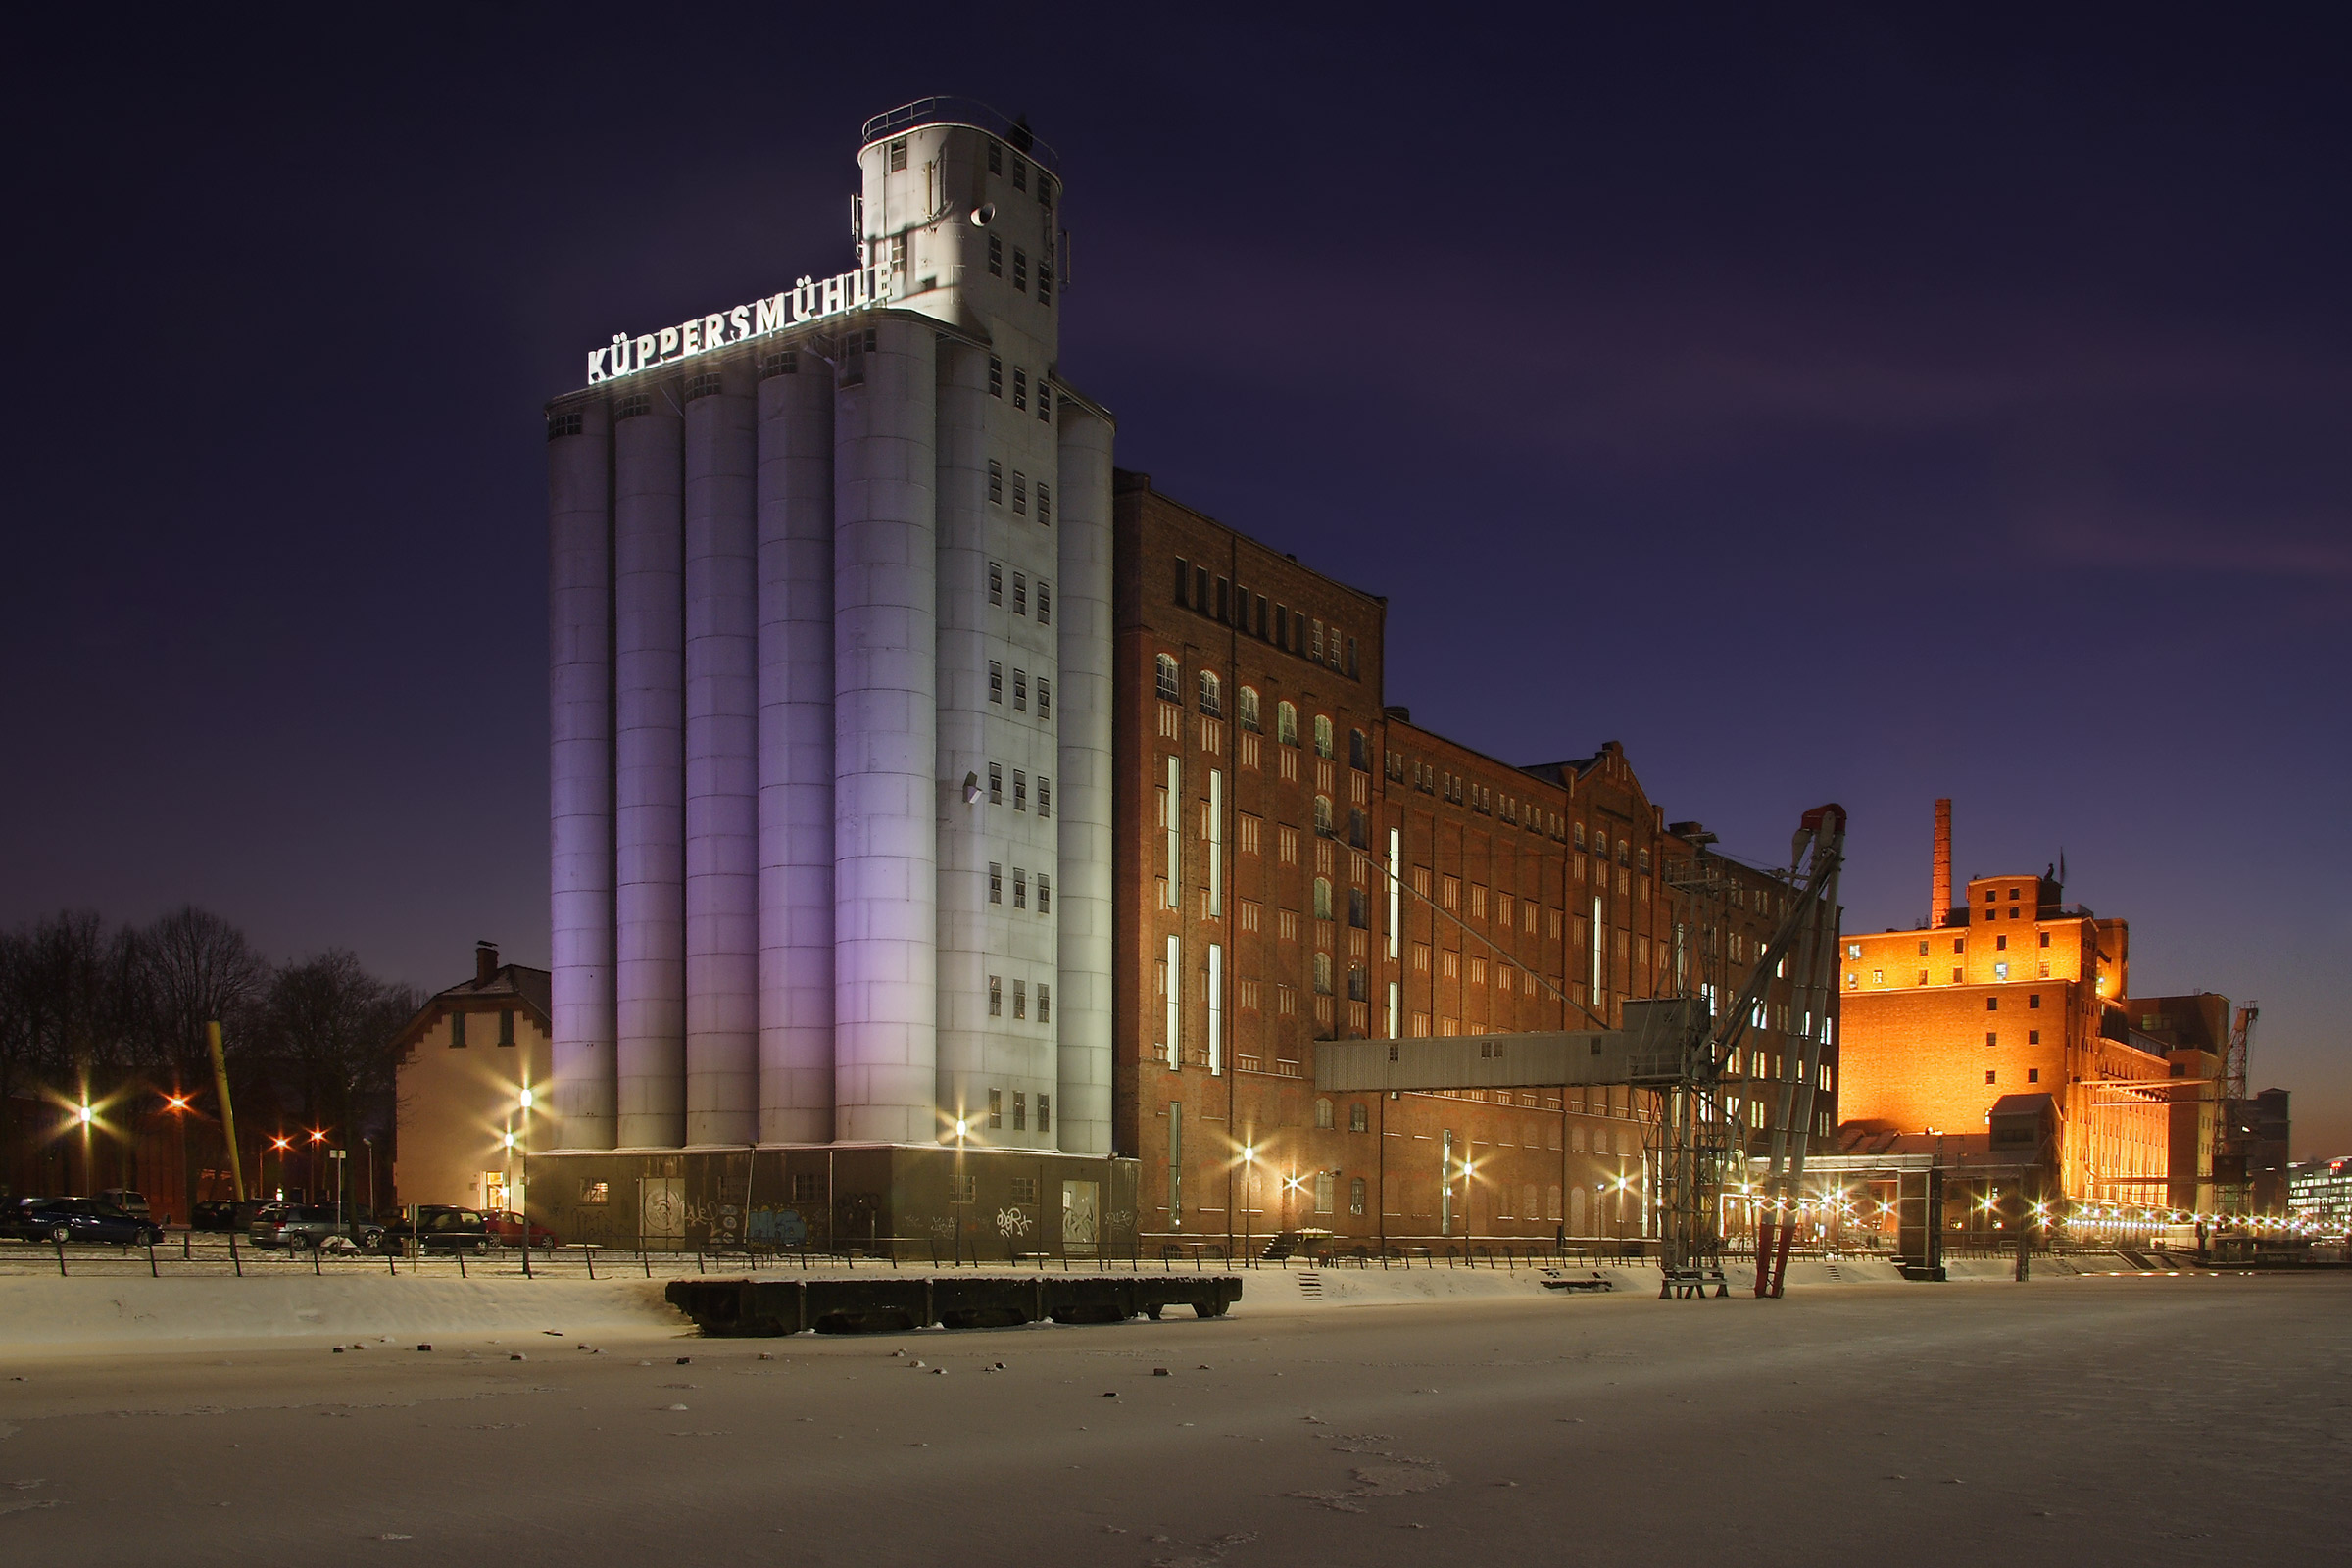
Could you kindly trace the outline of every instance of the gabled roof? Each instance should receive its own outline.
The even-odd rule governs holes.
[[[477,976],[433,995],[392,1040],[393,1050],[406,1052],[442,1016],[457,1011],[496,1010],[518,1005],[545,1033],[552,1033],[552,976],[549,970],[510,963],[494,968],[486,978]]]

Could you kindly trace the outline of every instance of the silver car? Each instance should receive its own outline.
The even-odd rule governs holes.
[[[340,1212],[332,1205],[278,1203],[264,1207],[254,1217],[247,1232],[251,1243],[261,1249],[316,1250],[331,1237],[346,1236],[368,1250],[379,1245],[383,1228],[372,1221],[364,1208],[346,1206]]]

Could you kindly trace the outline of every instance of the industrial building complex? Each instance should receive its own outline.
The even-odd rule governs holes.
[[[1931,914],[1919,928],[1857,937],[1835,927],[1843,811],[1810,813],[1788,867],[1748,865],[1650,799],[1616,742],[1531,766],[1483,757],[1387,701],[1386,598],[1331,578],[1113,466],[1113,417],[1062,375],[1056,315],[1069,278],[1059,161],[1027,127],[969,104],[929,99],[865,125],[852,271],[596,348],[582,387],[550,402],[552,973],[479,961],[474,979],[440,995],[401,1039],[402,1196],[529,1209],[567,1239],[660,1247],[760,1244],[1115,1256],[1307,1234],[1374,1248],[1476,1238],[1710,1248],[1769,1203],[1825,1230],[1871,1223],[1871,1198],[1922,1165],[1962,1172],[1985,1224],[2051,1222],[2069,1200],[2213,1206],[2249,1198],[2241,1019],[2218,998],[2132,999],[2128,925],[2066,903],[2057,872],[1950,881],[1949,812],[1939,810]],[[1816,1188],[1768,1200],[1759,1179],[1811,1148]]]

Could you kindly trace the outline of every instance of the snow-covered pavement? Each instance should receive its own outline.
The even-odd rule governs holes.
[[[1947,1286],[1820,1285],[1781,1299],[1659,1302],[1648,1294],[1448,1296],[1372,1310],[1311,1300],[1297,1274],[1267,1273],[1229,1319],[839,1339],[695,1341],[615,1290],[603,1323],[472,1322],[419,1349],[384,1334],[147,1353],[0,1352],[0,1558],[15,1568],[73,1563],[757,1563],[1416,1564],[1502,1552],[1519,1561],[2205,1563],[2229,1556],[2328,1561],[2341,1553],[2352,1411],[2352,1278],[2093,1277]]]

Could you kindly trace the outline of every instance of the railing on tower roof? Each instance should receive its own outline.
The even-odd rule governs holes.
[[[975,99],[947,96],[923,98],[869,119],[861,129],[861,146],[920,125],[936,123],[970,124],[987,130],[1043,167],[1059,173],[1058,153],[1031,131],[1024,121],[1008,119],[994,107]]]

